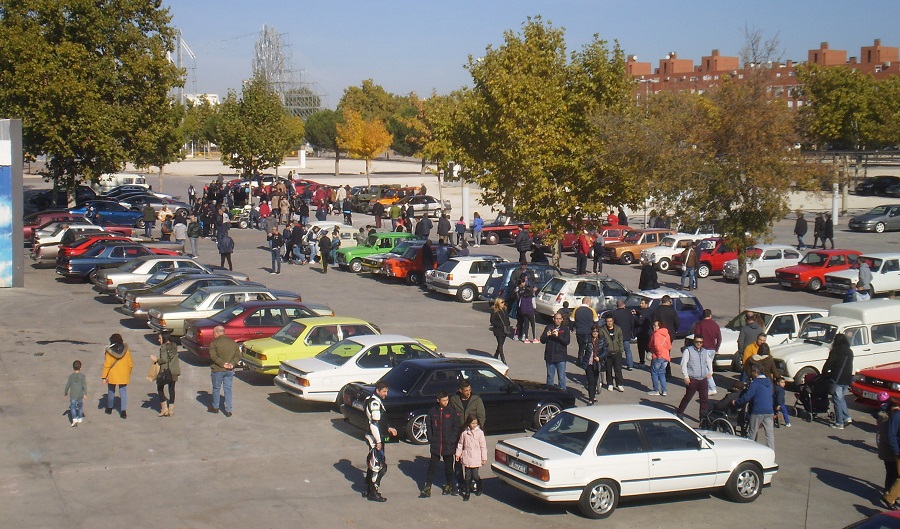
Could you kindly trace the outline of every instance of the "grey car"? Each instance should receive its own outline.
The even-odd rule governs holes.
[[[126,296],[124,303],[118,310],[128,316],[138,319],[148,319],[148,312],[150,308],[180,303],[199,289],[220,286],[232,286],[252,283],[244,283],[229,276],[205,274],[187,274],[170,283],[147,289],[130,291]],[[251,285],[266,288],[262,284],[254,283]]]
[[[883,233],[884,231],[900,229],[900,204],[893,204],[889,205],[881,205],[876,207],[864,214],[851,218],[848,224],[849,228],[854,231],[873,231],[877,233]]]

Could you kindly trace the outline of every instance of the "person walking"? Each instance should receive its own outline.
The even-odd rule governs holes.
[[[189,200],[189,205],[193,207],[195,204],[197,200],[196,195],[196,191],[192,183],[190,185],[187,191],[188,196]]]
[[[717,353],[721,345],[722,340],[720,327],[712,318],[712,313],[710,309],[704,309],[702,319],[695,323],[693,333],[695,337],[699,336],[704,339],[705,349],[712,355],[714,360]],[[709,378],[709,388],[708,395],[717,395],[717,388],[715,384],[714,377]]]
[[[438,223],[437,232],[439,240],[443,240],[445,244],[452,244],[453,242],[451,238],[452,226],[451,221],[450,223],[449,215],[445,214],[441,214]]]
[[[794,234],[797,236],[798,246],[797,245],[798,250],[805,250],[807,247],[803,240],[803,238],[808,231],[808,221],[804,218],[804,214],[801,212],[797,212],[797,218],[794,229]]]
[[[688,279],[688,284],[686,290],[690,291],[697,288],[696,268],[699,260],[695,242],[691,242],[682,253],[681,256],[684,268],[681,277],[680,286],[683,290],[685,287],[685,279]]]
[[[147,202],[142,209],[142,219],[144,223],[144,234],[147,239],[152,239],[152,231],[155,225],[157,219],[157,215],[153,207]]]
[[[518,303],[519,339],[524,343],[537,343],[536,337],[535,304],[535,287],[529,285],[525,275],[524,274],[519,277],[519,284],[517,290]],[[529,327],[531,331],[531,339],[527,338]]]
[[[847,335],[840,333],[835,336],[831,349],[823,367],[822,374],[833,382],[832,396],[833,400],[835,421],[832,427],[838,429],[843,429],[845,425],[852,423],[845,398],[846,391],[853,379],[853,362],[854,356]]]
[[[214,338],[210,345],[211,374],[212,388],[212,404],[207,408],[209,413],[220,413],[220,392],[224,390],[225,409],[224,413],[225,417],[231,417],[233,408],[232,403],[232,385],[235,366],[239,363],[241,354],[238,344],[232,339],[225,335],[225,328],[221,325],[214,327],[213,334]]]
[[[116,389],[118,389],[120,399],[119,414],[122,419],[127,419],[127,388],[133,368],[133,358],[127,346],[119,334],[112,334],[109,339],[110,344],[105,350],[105,358],[101,375],[102,383],[107,385],[108,390],[105,413],[109,415],[113,410]]]
[[[221,231],[218,236],[216,242],[218,251],[220,255],[220,266],[223,268],[227,260],[229,271],[233,270],[232,255],[234,248],[234,240],[229,236],[227,231]]]
[[[824,228],[824,221],[822,213],[816,213],[814,221],[814,240],[812,248],[814,249],[818,247],[818,242],[821,238],[822,242],[822,249],[825,249],[824,242],[823,234]]]
[[[532,249],[532,242],[530,232],[523,224],[518,224],[518,231],[514,243],[516,248],[519,253],[519,261],[527,260],[527,253]]]
[[[271,258],[271,269],[270,274],[280,274],[281,270],[281,248],[284,241],[283,236],[278,227],[275,227],[267,237],[270,246]]]
[[[69,417],[71,422],[71,426],[75,427],[83,421],[84,417],[83,407],[87,396],[87,384],[85,375],[81,373],[82,363],[79,359],[73,362],[73,371],[67,379],[64,394],[69,400],[70,405],[69,410]]]
[[[670,360],[670,354],[672,342],[668,330],[659,320],[655,320],[652,324],[653,332],[649,344],[649,348],[651,355],[650,371],[653,390],[647,393],[648,395],[655,396],[667,396],[667,389],[666,368]]]
[[[497,347],[495,351],[494,358],[500,359],[503,363],[507,363],[504,354],[503,347],[506,340],[512,333],[509,317],[507,313],[505,299],[498,297],[493,304],[490,319],[491,330],[497,342]]]
[[[474,246],[478,248],[481,244],[483,225],[483,220],[478,212],[475,211],[472,225],[472,229],[474,241]]]
[[[443,495],[449,495],[455,492],[454,481],[454,457],[461,426],[461,420],[456,410],[449,406],[449,397],[446,391],[438,391],[436,398],[436,403],[428,412],[426,421],[428,439],[430,446],[430,459],[424,486],[421,491],[420,497],[427,498],[431,496],[431,489],[438,463],[443,459],[444,467],[445,483],[442,491]]]
[[[747,346],[757,340],[758,336],[764,332],[763,328],[758,324],[757,317],[752,311],[747,311],[744,316],[744,324],[740,328],[737,341],[737,348],[732,365],[733,370],[741,370],[744,363],[744,354]],[[747,377],[742,374],[741,379],[742,382],[747,382]]]
[[[190,253],[192,257],[199,257],[198,246],[198,242],[202,233],[202,229],[201,225],[198,221],[196,215],[192,214],[189,217],[186,233],[191,249]]]
[[[654,333],[653,324],[655,317],[653,309],[650,307],[647,299],[642,298],[637,311],[636,332],[636,338],[639,358],[638,358],[640,365],[645,365],[648,358],[652,358],[649,345],[653,331]]]
[[[624,392],[624,382],[622,374],[622,365],[624,350],[624,339],[622,329],[616,324],[612,314],[607,314],[605,318],[605,325],[603,329],[606,338],[608,354],[605,361],[606,365],[607,388],[610,392],[614,389],[620,392]]]
[[[625,307],[625,302],[621,299],[616,302],[616,308],[611,313],[615,323],[622,331],[624,354],[624,369],[630,372],[633,368],[634,362],[631,348],[631,344],[634,334],[634,328],[637,315],[635,310]]]
[[[700,418],[705,414],[708,404],[708,379],[712,377],[712,358],[704,349],[704,338],[695,338],[693,345],[686,347],[682,353],[681,366],[682,374],[686,387],[685,394],[677,410],[677,416],[683,419],[684,412],[696,393],[700,393]],[[772,402],[770,397],[768,414],[771,421],[773,411]]]
[[[649,262],[644,262],[641,268],[641,272],[639,278],[638,290],[654,290],[659,288],[658,274],[654,265]]]
[[[362,496],[370,501],[383,503],[388,500],[380,494],[380,487],[382,479],[387,472],[387,466],[384,442],[392,436],[397,437],[397,430],[389,425],[387,418],[387,413],[383,401],[388,395],[388,384],[380,380],[376,385],[374,393],[365,400],[364,406],[368,427],[368,431],[365,436],[369,451],[367,458],[366,486]]]
[[[471,415],[466,417],[465,428],[459,438],[455,453],[455,460],[464,467],[464,475],[460,487],[462,496],[464,501],[469,501],[472,492],[479,496],[483,493],[482,481],[479,475],[479,468],[487,463],[487,449],[485,437],[476,416]]]
[[[588,255],[592,246],[592,242],[587,230],[583,229],[573,245],[576,258],[576,275],[585,275],[587,265]]]
[[[327,231],[323,229],[323,234],[319,240],[318,245],[322,267],[322,273],[327,275],[328,263],[330,257],[332,242],[328,235]]]
[[[545,345],[544,358],[547,369],[547,384],[552,386],[555,373],[560,388],[566,390],[566,363],[568,358],[567,351],[567,347],[570,342],[570,334],[567,325],[564,323],[562,314],[558,312],[553,317],[553,322],[545,328],[540,338],[540,342]]]
[[[832,217],[830,213],[826,213],[824,217],[822,235],[822,249],[825,249],[825,244],[826,240],[831,242],[831,249],[834,249],[834,225]]]
[[[594,274],[603,274],[603,257],[605,240],[601,232],[595,232],[593,238],[592,244],[593,256],[593,264],[592,269]]]
[[[885,470],[884,493],[887,493],[891,486],[898,478],[898,465],[890,444],[888,440],[888,429],[890,420],[893,414],[898,411],[898,404],[892,401],[889,394],[885,391],[880,391],[877,396],[879,406],[872,414],[876,421],[877,426],[876,443],[879,459],[883,461]]]
[[[749,422],[747,436],[751,440],[756,440],[757,433],[760,425],[764,428],[767,446],[774,450],[775,446],[774,433],[774,418],[773,411],[774,407],[772,381],[754,365],[751,369],[751,381],[745,392],[733,402],[734,407],[741,406],[745,403],[750,402]]]
[[[174,224],[172,231],[172,236],[183,252],[187,249],[185,245],[187,238],[187,227],[185,223],[179,219],[177,219]]]
[[[574,331],[579,351],[582,351],[590,338],[592,327],[599,323],[599,318],[596,312],[590,304],[591,300],[588,296],[581,299],[581,304],[572,312],[571,319],[574,324]]]
[[[175,385],[181,373],[180,364],[177,347],[171,340],[170,332],[160,332],[158,336],[159,350],[159,357],[151,355],[151,361],[159,366],[159,372],[156,380],[157,392],[160,403],[160,410],[159,417],[174,416],[175,392]],[[169,396],[167,400],[164,391],[167,386]]]
[[[461,245],[465,239],[465,235],[467,227],[464,217],[461,216],[455,225],[456,241],[456,245]]]
[[[592,325],[589,339],[580,352],[580,365],[585,370],[586,387],[588,394],[588,404],[594,405],[597,401],[596,396],[598,392],[598,381],[601,388],[602,386],[601,373],[603,371],[606,358],[608,353],[606,339],[597,324]]]

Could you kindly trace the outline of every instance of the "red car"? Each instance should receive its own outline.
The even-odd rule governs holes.
[[[237,304],[218,313],[210,318],[198,320],[188,323],[181,343],[188,351],[199,358],[209,359],[209,346],[213,339],[213,329],[219,325],[225,327],[225,335],[240,343],[252,339],[271,337],[289,322],[298,318],[321,316],[300,302],[275,300],[277,301],[250,301]]]
[[[23,220],[24,240],[29,243],[32,242],[34,232],[42,226],[50,222],[82,220],[85,216],[78,214],[73,214],[65,210],[47,210],[35,213],[25,217]]]
[[[894,388],[900,388],[900,361],[867,369],[860,370],[851,384],[850,390],[857,398],[857,402],[868,406],[875,407],[879,405],[877,395],[882,391],[886,391],[894,401],[900,401],[900,390]]]
[[[861,252],[850,250],[830,249],[832,250],[816,250],[808,252],[797,265],[776,269],[776,279],[782,287],[795,290],[807,289],[812,292],[817,292],[823,288],[825,280],[825,274],[846,269],[857,266],[857,260]]]
[[[726,262],[737,258],[737,251],[732,249],[725,244],[724,239],[717,237],[713,237],[701,240],[698,244],[698,248],[700,249],[697,275],[702,278],[706,278],[713,273],[721,273]],[[674,254],[672,261],[672,269],[677,271],[680,274],[683,270],[683,263],[681,258],[681,254]]]
[[[64,245],[60,246],[59,251],[57,255],[57,259],[65,259],[83,254],[100,241],[106,242],[115,241],[133,242],[131,239],[119,236],[118,234],[106,232],[91,233],[91,234],[77,239],[72,243],[68,245]]]

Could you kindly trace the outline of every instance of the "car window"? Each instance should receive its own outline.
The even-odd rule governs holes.
[[[846,256],[851,266],[856,265],[858,261],[859,255],[854,254],[850,254]]]
[[[400,362],[407,360],[427,358],[434,358],[435,354],[426,348],[418,344],[395,344],[391,346],[391,351],[394,356],[395,365]]]
[[[651,452],[668,451],[695,450],[699,447],[699,439],[696,433],[678,421],[661,419],[659,420],[646,420],[640,421],[640,426],[648,443],[648,447]]]
[[[554,295],[558,294],[566,283],[566,281],[558,278],[554,278],[547,283],[541,290],[542,293],[546,293]]]
[[[765,251],[763,255],[763,260],[776,260],[781,258],[781,250],[774,249],[770,249]]]
[[[249,327],[277,327],[283,325],[281,310],[278,308],[262,308],[256,310],[246,317],[244,321],[244,324]]]
[[[647,233],[649,234],[645,234],[644,243],[655,243],[659,240],[658,238],[658,234],[654,233]]]
[[[883,343],[896,342],[900,336],[897,331],[900,331],[900,324],[896,323],[888,323],[884,324],[872,325],[872,343]],[[856,345],[851,341],[851,345]]]
[[[223,309],[244,301],[244,294],[223,294],[215,303],[214,308],[218,310],[223,310]]]
[[[811,319],[821,317],[821,314],[811,313],[797,313],[797,319],[799,328],[802,328],[805,323]]]
[[[364,353],[357,361],[357,365],[362,368],[368,369],[383,368],[391,368],[394,364],[394,356],[389,345],[382,345],[378,346],[374,346]]]
[[[330,345],[338,341],[338,325],[323,325],[312,329],[307,336],[305,341],[306,345],[315,346],[323,346]]]
[[[895,272],[900,271],[900,262],[896,259],[886,261],[882,270],[883,273],[890,272]]]
[[[110,253],[110,257],[115,258],[120,258],[124,257],[125,253],[124,248],[120,246],[112,249]]]
[[[209,318],[219,323],[225,323],[229,322],[233,318],[240,315],[244,311],[244,307],[239,305],[220,311],[222,312],[217,313]]]
[[[297,307],[287,307],[282,310],[288,320],[306,317],[310,317],[316,315],[308,309]]]
[[[133,258],[149,254],[150,252],[146,249],[142,247],[130,247],[124,249],[125,257],[129,257]]]
[[[847,262],[844,255],[836,254],[838,255],[833,255],[829,258],[828,265],[829,267],[843,265]]]
[[[394,245],[395,239],[385,238],[383,239],[382,239],[379,246],[380,248],[391,249]]]
[[[604,281],[603,284],[604,295],[610,297],[626,297],[629,295],[629,291],[621,284],[616,281]]]
[[[796,330],[793,316],[788,314],[789,315],[779,315],[774,318],[767,334],[796,334]]]
[[[599,285],[596,281],[579,281],[573,293],[577,296],[598,297],[602,295]]]
[[[597,447],[596,452],[597,456],[610,455],[615,455],[639,453],[644,451],[639,432],[636,423],[632,422],[623,422],[609,425],[603,435]]]
[[[180,261],[176,264],[181,268],[202,269],[198,264],[192,261],[185,260],[187,261]],[[175,266],[170,261],[168,265],[170,267]]]
[[[534,438],[551,445],[578,455],[582,454],[594,436],[599,426],[596,422],[588,420],[579,416],[564,412],[559,414],[542,427],[539,431],[534,434]]]
[[[800,253],[795,250],[794,250],[789,249],[784,251],[784,259],[792,260],[799,259],[801,257]]]
[[[449,394],[453,394],[458,388],[459,381],[462,377],[460,373],[459,369],[441,369],[433,372],[431,374],[423,385],[420,393],[424,396],[434,396],[441,391],[445,391]]]
[[[697,310],[696,300],[693,298],[675,298],[675,307],[677,311],[684,311],[691,312]]]
[[[468,379],[472,387],[473,392],[477,394],[506,393],[509,385],[507,379],[498,373],[488,368],[480,369],[468,369],[463,371],[463,376]]]
[[[359,324],[345,324],[340,326],[340,330],[342,335],[341,338],[344,339],[354,336],[365,335],[373,335],[377,333],[367,325]]]

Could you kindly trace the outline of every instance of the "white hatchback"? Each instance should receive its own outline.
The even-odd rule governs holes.
[[[448,260],[442,264],[435,270],[426,271],[425,282],[428,289],[437,292],[454,296],[460,301],[469,303],[477,299],[492,273],[496,264],[508,261],[496,255],[471,255],[456,257]]]
[[[582,304],[582,299],[586,297],[590,299],[590,304],[598,313],[608,309],[614,309],[618,300],[624,301],[633,293],[619,281],[607,276],[559,276],[551,279],[539,290],[535,298],[537,313],[550,317],[561,309],[564,302],[568,302],[569,308],[573,310]]]
[[[748,249],[746,254],[747,264],[747,284],[755,284],[761,279],[776,279],[776,269],[796,265],[804,256],[792,246],[773,244],[761,244]],[[738,259],[733,259],[726,262],[723,268],[723,276],[729,280],[738,280]]]
[[[724,433],[695,430],[670,413],[643,405],[602,405],[567,409],[552,419],[532,436],[501,440],[497,443],[492,471],[505,483],[537,498],[551,502],[577,502],[580,512],[590,518],[606,518],[613,513],[621,497],[721,488],[731,500],[742,503],[753,502],[778,470],[774,450],[754,441]]]

